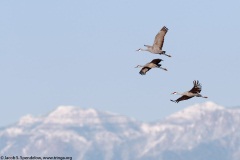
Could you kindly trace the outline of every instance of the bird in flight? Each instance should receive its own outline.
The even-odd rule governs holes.
[[[198,97],[207,98],[209,97],[203,96],[200,94],[202,86],[201,85],[198,80],[196,81],[195,79],[193,82],[194,87],[193,85],[193,88],[189,91],[183,93],[175,92],[171,93],[174,94],[182,95],[181,97],[175,100],[170,100],[173,102],[178,103],[180,101],[187,100],[193,97]]]
[[[139,73],[142,75],[145,75],[147,71],[148,72],[150,69],[155,68],[159,68],[164,70],[167,71],[167,69],[160,66],[162,65],[160,64],[159,63],[164,60],[160,59],[153,59],[152,61],[148,63],[143,66],[142,65],[138,65],[134,68],[142,68]]]
[[[144,49],[140,48],[139,49],[135,51],[148,51],[155,54],[165,55],[169,57],[170,57],[172,56],[165,53],[167,52],[162,50],[162,49],[164,42],[164,38],[168,30],[168,28],[164,26],[163,26],[161,30],[159,31],[155,37],[155,38],[154,42],[152,46],[148,45],[143,45],[148,48]]]

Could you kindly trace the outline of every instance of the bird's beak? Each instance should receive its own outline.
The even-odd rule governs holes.
[[[140,51],[140,49],[135,50],[138,51]]]

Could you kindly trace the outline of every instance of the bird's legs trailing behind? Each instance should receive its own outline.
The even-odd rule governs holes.
[[[167,71],[167,69],[162,67],[159,67],[159,68],[164,70]]]
[[[203,96],[200,94],[199,93],[196,97],[209,98],[207,96]]]
[[[174,100],[170,100],[173,102],[178,103],[179,101]]]
[[[167,69],[162,67],[161,68],[161,64],[159,64],[158,63],[157,68],[163,69],[163,70],[167,71]],[[162,59],[162,61],[163,61],[163,60]]]
[[[163,52],[159,53],[161,55],[162,54],[166,56],[171,57],[171,55],[166,54],[166,51],[161,51]]]

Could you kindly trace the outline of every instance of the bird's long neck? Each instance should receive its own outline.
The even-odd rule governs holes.
[[[150,51],[148,50],[152,48],[152,46],[148,45],[143,45],[148,48],[145,49],[141,48],[140,48],[136,51]]]
[[[180,95],[184,95],[184,93],[176,92],[175,93],[175,94]]]
[[[143,68],[145,66],[141,65],[138,65],[134,68]]]
[[[148,51],[148,48],[146,49],[139,48],[137,51]]]

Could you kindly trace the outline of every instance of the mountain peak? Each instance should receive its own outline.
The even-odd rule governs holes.
[[[88,122],[89,123],[100,123],[99,117],[99,113],[95,110],[91,108],[89,109],[83,109],[78,107],[68,106],[59,106],[46,117],[44,123],[49,123],[68,124],[79,124]]]
[[[225,109],[225,107],[219,105],[213,102],[209,101],[201,104],[196,104],[191,107],[188,108],[196,108],[202,110],[206,110],[210,111],[219,110]]]
[[[203,114],[207,112],[213,112],[217,110],[221,110],[225,109],[225,108],[210,101],[208,102],[207,102],[200,104],[196,104],[180,111],[169,116],[167,119],[177,118],[182,119],[189,119],[198,118]]]
[[[77,115],[85,116],[89,116],[94,117],[98,116],[98,115],[97,111],[91,108],[89,109],[83,109],[78,107],[70,106],[60,106],[58,107],[47,116],[50,117],[57,117],[66,116],[64,117],[72,116],[70,117],[75,116],[79,116]]]
[[[31,124],[36,123],[42,120],[42,117],[34,117],[31,115],[28,115],[24,116],[19,120],[18,125],[21,125],[19,126],[24,125],[33,125]]]

